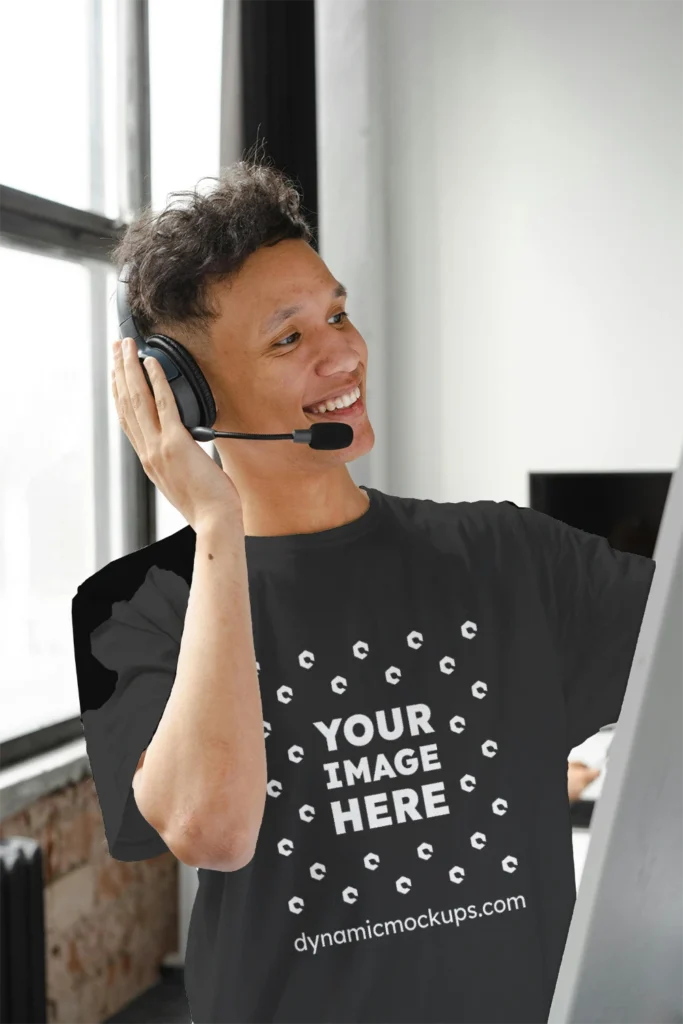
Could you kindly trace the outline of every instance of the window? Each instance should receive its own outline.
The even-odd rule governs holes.
[[[0,274],[7,298],[3,312],[6,343],[3,348],[5,380],[16,384],[4,389],[0,441],[0,470],[3,482],[0,506],[0,619],[3,623],[3,642],[0,646],[0,682],[3,713],[0,722],[0,741],[78,714],[77,693],[74,687],[70,603],[77,584],[96,569],[95,441],[105,439],[94,423],[98,414],[94,406],[92,332],[89,270],[78,263],[3,247],[0,251]]]
[[[165,206],[169,192],[195,188],[203,176],[217,176],[219,169],[221,83],[221,63],[223,0],[203,0],[188,18],[187,0],[149,0],[151,148],[152,156],[152,205],[157,211]]]
[[[91,210],[113,218],[118,215],[116,185],[117,120],[116,115],[117,3],[104,0],[71,0],[67,3],[34,0],[30,3],[3,4],[1,22],[4,43],[0,65],[0,94],[4,98],[0,110],[0,180],[3,184],[77,208]]]
[[[4,481],[0,498],[0,612],[4,626],[0,660],[0,681],[2,762],[8,764],[79,734],[79,707],[71,627],[71,600],[79,583],[126,549],[122,503],[123,482],[122,435],[110,395],[111,340],[118,335],[114,299],[116,280],[109,254],[121,232],[119,163],[127,166],[120,139],[121,82],[126,79],[119,62],[121,5],[114,0],[72,0],[66,5],[40,0],[31,4],[5,5],[2,12],[4,46],[0,83],[5,100],[0,113],[0,271],[6,295],[4,356],[8,380],[18,384],[6,390],[1,412],[0,463]]]
[[[7,299],[4,308],[6,389],[0,415],[0,609],[4,641],[0,647],[1,763],[10,764],[81,734],[70,603],[80,583],[110,561],[153,540],[151,508],[156,501],[156,538],[187,525],[178,511],[150,484],[120,427],[110,392],[111,342],[119,335],[112,247],[148,195],[157,210],[166,205],[168,193],[196,188],[202,179],[220,173],[223,0],[204,0],[188,21],[186,3],[175,0],[71,0],[66,4],[37,0],[2,7],[1,26],[6,44],[0,64],[0,87],[5,98],[0,114],[0,273]]]
[[[152,157],[152,206],[157,211],[167,205],[169,193],[203,187],[200,179],[208,176],[216,176],[220,170],[221,60],[223,20],[223,0],[204,0],[188,20],[186,0],[151,0],[149,7],[151,147]],[[155,489],[157,538],[167,536],[188,525],[181,514],[159,490]],[[201,446],[211,455],[213,444],[209,441]],[[180,67],[183,73],[169,74],[169,68]]]

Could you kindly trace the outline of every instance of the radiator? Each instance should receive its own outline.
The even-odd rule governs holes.
[[[35,840],[14,835],[0,840],[0,1024],[46,1024],[46,989],[43,868],[41,848]]]

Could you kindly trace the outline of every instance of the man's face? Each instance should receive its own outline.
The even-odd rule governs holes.
[[[319,422],[346,422],[354,429],[354,440],[348,448],[327,452],[284,442],[254,442],[223,439],[222,444],[235,458],[239,458],[238,444],[253,458],[257,446],[259,464],[296,460],[323,465],[352,461],[372,449],[374,434],[365,409],[367,345],[346,314],[346,297],[339,294],[339,284],[315,250],[303,240],[289,239],[255,251],[232,280],[216,285],[212,298],[221,315],[211,326],[210,356],[204,365],[219,409],[214,429],[243,432],[284,433]],[[330,412],[313,411],[329,396],[343,396],[347,407]],[[361,397],[349,405],[359,389]]]

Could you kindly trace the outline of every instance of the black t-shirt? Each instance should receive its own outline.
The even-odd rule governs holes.
[[[186,951],[185,984],[193,1022],[415,1022],[544,1022],[548,1014],[576,896],[567,783],[567,758],[571,748],[618,719],[655,566],[653,559],[613,549],[606,540],[507,501],[444,502],[397,497],[369,487],[370,508],[353,522],[314,534],[246,538],[250,599],[263,712],[268,774],[266,805],[254,858],[237,872],[201,870]],[[73,601],[75,653],[85,736],[111,856],[124,861],[154,857],[168,848],[136,808],[131,782],[139,757],[154,735],[172,688],[192,577],[196,533],[190,527],[113,561],[82,583]]]

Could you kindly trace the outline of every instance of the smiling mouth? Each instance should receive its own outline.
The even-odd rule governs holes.
[[[307,415],[314,415],[333,416],[346,413],[357,412],[363,405],[361,388],[357,385],[348,392],[336,399],[330,399],[328,403],[334,407],[330,409],[325,401],[307,406],[302,408]]]
[[[302,409],[307,416],[326,419],[353,419],[365,412],[365,408],[363,396],[361,391],[361,394],[353,403],[346,407],[336,408],[332,410],[316,411],[310,407]]]

